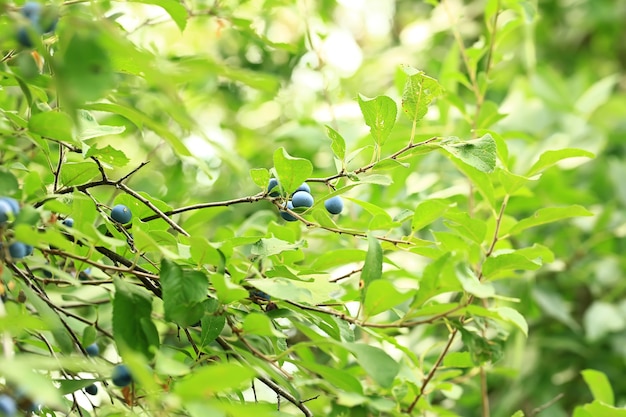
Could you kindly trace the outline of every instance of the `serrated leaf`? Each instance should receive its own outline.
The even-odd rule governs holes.
[[[426,75],[424,72],[408,66],[403,66],[403,70],[407,77],[402,96],[402,107],[404,111],[410,119],[415,122],[419,121],[426,115],[429,106],[431,102],[443,94],[443,89],[439,84],[437,80]]]
[[[313,171],[313,167],[310,161],[300,158],[290,156],[285,149],[281,147],[274,152],[274,165],[278,179],[283,188],[286,192],[291,193],[307,179]]]
[[[99,161],[105,164],[112,166],[118,167],[122,167],[128,164],[130,160],[123,152],[118,150],[114,148],[109,145],[103,148],[90,147],[85,155],[86,158],[92,157],[97,157]]]
[[[343,162],[345,160],[346,146],[344,138],[336,131],[332,128],[326,124],[327,135],[331,140],[331,148],[336,157]]]
[[[370,317],[388,310],[404,302],[413,296],[413,291],[404,292],[404,293],[397,290],[391,282],[384,280],[376,280],[369,285],[367,289],[363,305],[364,313],[365,317]]]
[[[369,98],[359,94],[357,98],[358,103],[366,123],[370,128],[370,132],[374,139],[378,147],[382,146],[391,132],[395,123],[397,115],[397,106],[394,100],[387,96],[378,96],[374,98]]]
[[[576,205],[570,205],[572,206],[560,207],[553,207],[543,208],[536,211],[533,216],[521,220],[512,227],[508,232],[508,234],[513,235],[529,228],[569,218],[583,216],[592,216],[593,214],[582,206]]]
[[[206,299],[208,288],[208,278],[200,271],[192,271],[184,270],[178,265],[164,258],[161,263],[160,278],[164,308],[165,318],[183,327],[186,327],[198,322],[204,314],[205,306],[204,308],[203,303]]]
[[[606,374],[596,370],[591,369],[587,369],[580,372],[592,394],[594,399],[612,407],[615,403],[613,390]]]
[[[461,142],[458,138],[452,137],[441,143],[441,147],[451,154],[467,164],[483,172],[490,173],[495,169],[496,161],[496,155],[497,149],[495,141],[490,134],[486,134],[480,138]]]
[[[578,157],[593,158],[596,156],[591,152],[580,149],[569,148],[565,149],[547,151],[541,154],[538,160],[529,170],[526,175],[528,177],[534,176],[559,162],[565,159]]]

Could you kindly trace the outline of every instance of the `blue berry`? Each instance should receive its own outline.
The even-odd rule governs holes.
[[[92,395],[96,395],[98,392],[98,387],[94,384],[93,384],[86,387],[85,386],[85,390],[88,394]]]
[[[84,348],[86,349],[85,350],[89,356],[98,356],[100,352],[99,346],[95,343],[93,343]]]
[[[132,217],[132,214],[130,210],[127,206],[120,204],[114,206],[111,212],[111,218],[115,221],[124,224],[129,223]]]
[[[12,198],[8,197],[0,197],[0,202],[4,202],[8,204],[11,208],[14,215],[15,215],[19,214],[20,210],[19,202],[16,200]]]
[[[72,227],[74,226],[74,222],[73,218],[69,217],[68,217],[64,220],[63,220],[62,224],[68,227]]]
[[[250,290],[249,293],[252,298],[257,298],[269,301],[271,298],[272,297],[268,294],[264,292],[257,289],[252,289],[254,290]]]
[[[292,195],[292,203],[294,207],[310,207],[314,204],[314,200],[312,196],[309,192],[303,191],[298,191]]]
[[[339,214],[342,212],[344,205],[343,201],[340,196],[335,196],[327,200],[323,203],[327,211],[332,214]]]
[[[286,211],[282,211],[281,209],[280,213],[281,217],[285,220],[290,222],[297,221],[297,218],[296,218]],[[291,201],[290,200],[287,204],[287,208],[291,210],[293,210],[294,207]]]
[[[116,366],[113,370],[112,379],[113,384],[119,387],[124,387],[129,385],[132,381],[132,376],[127,366],[121,364]]]
[[[24,4],[21,10],[21,14],[33,22],[37,22],[41,14],[41,10],[42,8],[40,3],[30,1]]]
[[[279,188],[275,188],[279,185],[277,178],[271,178],[269,182],[267,191],[268,191],[270,196],[274,197],[278,197],[280,194]]]
[[[3,223],[7,222],[10,217],[14,214],[14,212],[12,208],[7,201],[0,201],[0,224]]]
[[[9,396],[5,394],[0,394],[0,415],[4,417],[12,417],[17,415],[17,405],[14,399]]]
[[[32,253],[32,245],[29,249],[29,245],[27,245],[21,242],[13,242],[9,247],[9,252],[12,258],[19,259],[23,258],[31,253]]]
[[[307,183],[303,183],[295,190],[294,194],[299,191],[304,191],[310,194],[311,191],[309,186]]]

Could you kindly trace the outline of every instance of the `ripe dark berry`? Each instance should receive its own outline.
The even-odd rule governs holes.
[[[299,191],[304,191],[310,194],[311,191],[309,186],[307,183],[303,183],[295,190],[294,194]]]
[[[85,350],[89,356],[98,356],[100,352],[99,347],[96,343],[93,343],[84,348],[86,349]]]
[[[314,200],[312,196],[309,192],[303,191],[298,191],[292,195],[292,203],[294,207],[310,207],[314,204]]]
[[[271,178],[269,182],[267,191],[268,191],[270,196],[273,197],[278,197],[280,194],[279,188],[277,188],[278,186],[278,180],[275,178]]]
[[[327,211],[332,214],[340,214],[342,211],[344,206],[343,201],[340,196],[334,196],[324,202],[324,205]]]
[[[85,390],[88,394],[92,395],[96,395],[98,392],[98,387],[94,384],[93,384],[86,387],[85,386]]]
[[[297,218],[296,218],[286,211],[282,211],[281,209],[280,213],[281,217],[285,220],[290,222],[297,221]],[[287,208],[291,210],[293,210],[294,207],[291,201],[290,200],[287,204]]]
[[[132,381],[132,376],[127,366],[121,364],[116,366],[113,370],[112,379],[113,384],[119,387],[124,387],[129,385]]]
[[[132,214],[130,210],[126,205],[118,204],[112,208],[111,213],[111,218],[115,221],[119,223],[124,224],[129,223],[132,217]]]

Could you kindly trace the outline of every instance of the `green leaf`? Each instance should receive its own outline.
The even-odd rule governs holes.
[[[514,325],[522,331],[527,338],[528,336],[528,325],[524,316],[514,309],[509,307],[504,306],[502,307],[497,307],[492,309],[492,311],[495,311],[504,321],[509,322]]]
[[[286,192],[291,193],[307,179],[313,171],[313,167],[310,161],[300,158],[296,158],[289,155],[285,149],[281,147],[274,152],[274,165],[278,179],[283,188]]]
[[[288,336],[278,331],[270,319],[267,315],[253,312],[248,314],[247,314],[242,323],[242,327],[244,332],[255,335],[272,337],[285,338]]]
[[[525,415],[523,411],[519,410],[517,411],[512,415],[510,416],[513,417],[525,417]]]
[[[474,272],[467,265],[461,264],[456,265],[456,275],[464,290],[478,298],[487,298],[495,295],[495,290],[492,284],[488,282],[480,282]]]
[[[239,285],[233,283],[222,274],[218,273],[210,275],[210,280],[215,288],[217,297],[222,304],[228,304],[248,297],[248,291]]]
[[[612,92],[619,80],[619,76],[612,74],[601,79],[596,82],[583,93],[575,103],[575,107],[577,111],[588,117],[595,110],[610,99]]]
[[[188,13],[185,7],[180,3],[176,1],[172,0],[132,0],[132,2],[140,3],[159,6],[165,10],[176,24],[181,32],[185,29],[188,17]]]
[[[359,94],[357,98],[358,103],[366,123],[370,128],[370,133],[373,136],[378,147],[382,147],[392,130],[396,120],[397,114],[397,106],[394,100],[387,96],[378,96],[372,99]]]
[[[19,186],[18,182],[16,178],[10,171],[6,171],[0,168],[0,194],[5,195],[13,195],[19,190]]]
[[[490,134],[486,134],[480,138],[466,141],[462,141],[455,137],[451,137],[446,140],[439,145],[452,155],[457,158],[480,171],[489,173],[494,171],[496,163],[496,142]]]
[[[55,340],[58,346],[64,354],[71,354],[74,350],[74,342],[58,314],[44,301],[29,287],[25,285],[20,285],[21,289],[29,302],[38,313],[48,329],[50,329]]]
[[[107,91],[115,86],[115,81],[112,64],[107,50],[101,43],[101,30],[94,23],[86,30],[76,31],[68,30],[64,32],[64,36],[59,37],[60,52],[54,55],[56,78],[59,91],[63,93],[66,100],[77,105],[87,101],[93,101],[101,98]]]
[[[156,328],[151,319],[152,307],[152,303],[151,294],[142,288],[125,282],[121,279],[114,277],[115,293],[113,304],[113,333],[115,341],[120,351],[131,350],[140,353],[147,358],[152,358],[159,344],[159,336]]]
[[[626,417],[626,409],[618,408],[608,405],[596,400],[589,404],[585,404],[582,408],[589,416],[596,417]],[[578,417],[578,415],[575,416]]]
[[[613,406],[615,403],[614,394],[610,383],[606,375],[599,371],[591,369],[587,369],[580,372],[582,375],[595,400],[599,401],[607,405]]]
[[[258,256],[265,256],[265,257],[282,253],[281,252],[298,250],[304,246],[304,240],[296,243],[292,243],[279,239],[273,237],[271,238],[264,238],[260,239],[252,246],[251,250],[251,254]]]
[[[548,168],[565,159],[572,158],[593,158],[596,156],[592,153],[581,149],[567,148],[569,149],[550,150],[541,154],[538,160],[529,170],[525,176],[530,177],[542,172]]]
[[[569,218],[583,216],[592,216],[593,214],[582,206],[576,205],[570,205],[572,206],[560,207],[550,207],[537,210],[532,217],[526,218],[521,220],[512,227],[508,232],[508,234],[513,235],[529,228]]]
[[[28,124],[28,127],[30,131],[44,137],[75,144],[79,143],[74,138],[72,133],[73,127],[73,123],[69,115],[65,113],[51,111],[36,114],[31,117]]]
[[[181,326],[186,327],[192,325],[200,320],[204,313],[205,308],[203,302],[206,300],[208,288],[208,278],[200,271],[190,271],[184,270],[178,265],[164,258],[161,262],[160,279],[162,291],[165,319],[172,321]]]
[[[370,317],[390,309],[391,308],[404,302],[413,296],[413,292],[411,291],[402,293],[395,288],[391,282],[384,280],[377,280],[372,282],[367,289],[363,306],[365,316]]]
[[[108,144],[105,148],[90,147],[85,155],[86,158],[95,157],[102,163],[117,167],[122,167],[128,164],[130,160],[124,153],[114,148],[109,145]]]
[[[323,379],[339,389],[348,392],[363,394],[363,388],[360,381],[347,371],[312,362],[307,362],[300,365],[307,369],[317,374]]]
[[[437,80],[428,76],[423,72],[409,66],[403,66],[403,70],[407,77],[402,96],[402,108],[407,115],[412,121],[417,122],[421,120],[427,113],[430,103],[437,98],[443,95],[443,89],[439,84]]]
[[[269,183],[270,178],[270,174],[268,170],[264,168],[254,168],[250,170],[250,176],[255,184],[263,189],[263,191],[266,191]]]
[[[508,252],[498,252],[497,254],[493,254],[484,262],[482,271],[485,278],[491,280],[500,277],[501,273],[512,270],[536,270],[541,267],[541,262],[531,259],[515,251]]]
[[[388,388],[392,386],[394,380],[400,369],[400,364],[395,361],[386,353],[382,350],[376,347],[360,343],[344,343],[343,346],[355,355],[358,362],[368,375],[370,375],[375,382],[384,388]]]
[[[448,227],[458,232],[462,236],[476,243],[481,244],[485,238],[487,227],[485,221],[476,218],[470,217],[468,213],[462,212],[463,213],[455,212],[449,212],[445,214],[446,220],[445,222]]]
[[[368,249],[361,275],[362,287],[362,298],[367,293],[368,287],[373,281],[382,278],[383,253],[380,241],[370,234],[368,237]]]
[[[247,367],[234,363],[214,363],[209,366],[204,366],[195,371],[192,375],[175,383],[173,390],[183,401],[198,401],[205,400],[212,397],[217,393],[239,388],[243,387],[250,384],[252,379],[255,375],[255,371],[251,367]]]
[[[472,368],[476,366],[476,365],[472,360],[470,352],[450,352],[444,357],[443,366],[450,368]]]
[[[327,135],[331,140],[331,148],[336,157],[343,162],[345,160],[346,152],[346,146],[344,138],[336,131],[332,128],[326,124]]]
[[[100,174],[98,167],[94,161],[90,161],[88,162],[67,162],[63,164],[61,171],[61,182],[66,186],[80,185],[88,182]]]
[[[330,282],[326,277],[316,277],[309,281],[300,281],[280,277],[268,279],[252,279],[245,282],[277,299],[282,300],[287,300],[314,305],[338,299],[345,293],[344,289],[338,284]]]
[[[201,330],[200,344],[205,347],[210,345],[221,333],[226,323],[226,317],[222,315],[215,315],[211,316],[206,316],[201,320],[202,332]]]

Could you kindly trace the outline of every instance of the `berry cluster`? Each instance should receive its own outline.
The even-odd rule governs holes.
[[[10,221],[14,220],[20,212],[20,207],[18,201],[9,197],[0,197],[0,226],[4,226]],[[8,251],[12,259],[21,259],[33,253],[33,246],[17,241],[12,241],[8,246]]]
[[[310,187],[307,183],[303,183],[297,188],[286,203],[286,207],[288,210],[303,209],[305,210],[313,206],[314,202]],[[344,204],[340,196],[335,196],[328,199],[324,202],[324,206],[329,213],[336,215],[342,212]],[[279,197],[281,194],[279,190],[280,188],[278,180],[275,178],[271,178],[269,182],[267,191],[271,197]],[[283,219],[291,222],[298,219],[286,210],[281,210],[280,214]]]
[[[30,48],[34,46],[33,35],[36,34],[40,36],[46,33],[52,33],[56,28],[58,21],[58,13],[56,9],[52,7],[44,7],[39,3],[32,1],[25,3],[21,10],[21,13],[25,18],[27,24],[20,26],[17,32],[17,39],[20,44],[25,47]]]

